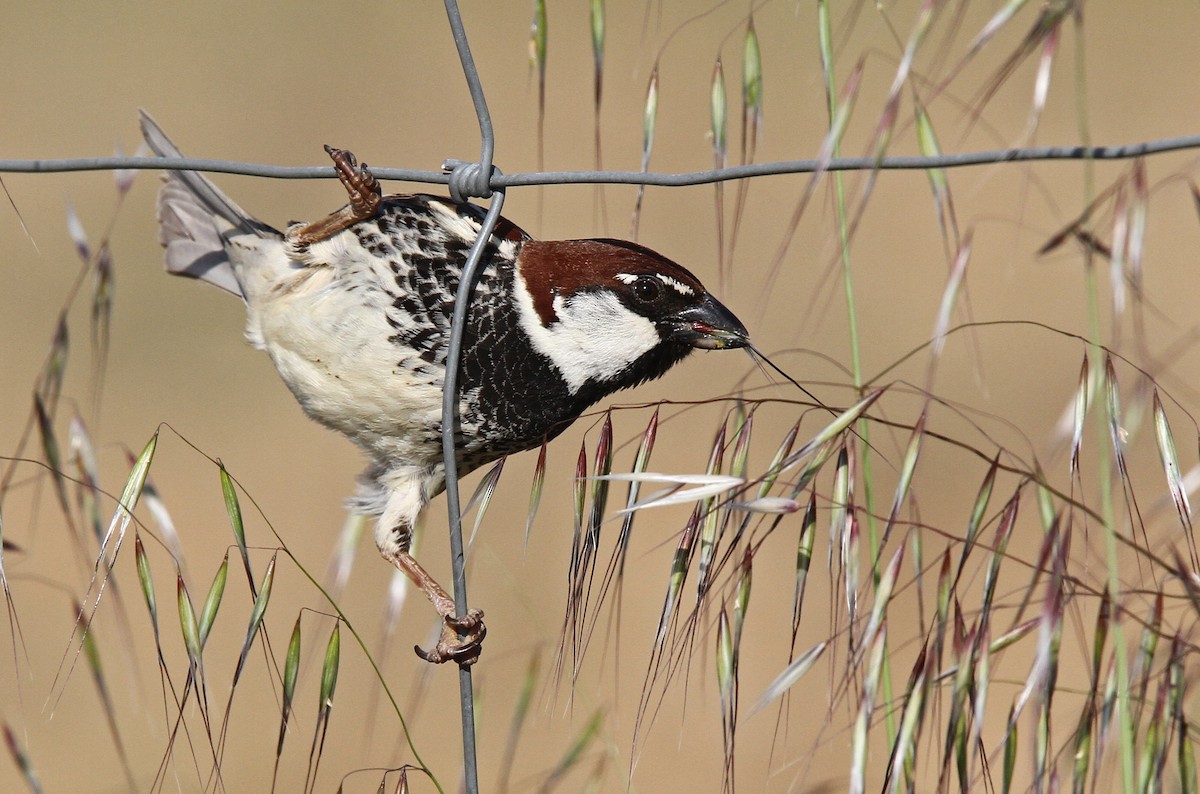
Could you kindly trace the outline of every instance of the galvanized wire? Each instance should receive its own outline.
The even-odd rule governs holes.
[[[838,157],[824,161],[811,159],[770,162],[678,173],[635,171],[557,171],[500,173],[493,170],[487,184],[493,189],[554,184],[622,184],[670,187],[692,186],[749,178],[802,173],[871,170],[912,170],[945,169],[1014,162],[1042,162],[1092,160],[1123,160],[1184,150],[1200,149],[1200,134],[1116,145],[1094,146],[1043,146],[944,154],[933,156],[905,155],[878,157]],[[329,166],[282,166],[246,162],[192,158],[128,157],[104,157],[22,160],[0,160],[0,173],[52,173],[103,170],[189,170],[284,179],[336,178],[336,172]],[[376,167],[370,169],[378,179],[449,185],[452,176],[445,171]],[[452,167],[459,162],[451,160],[445,164]]]
[[[484,221],[463,266],[456,295],[448,346],[443,389],[442,440],[456,615],[461,618],[468,614],[468,606],[455,443],[459,423],[458,410],[458,373],[464,329],[483,252],[500,217],[504,196],[502,189],[493,197]],[[494,133],[483,90],[474,62],[456,0],[445,0],[445,7],[455,43],[472,98],[480,130],[481,152],[478,164],[449,161],[442,166],[449,169],[449,184],[453,199],[462,202],[474,197],[486,198],[493,195],[489,183],[493,171]],[[478,794],[478,780],[473,703],[473,685],[470,666],[459,665],[460,707],[463,741],[463,782],[467,794]]]

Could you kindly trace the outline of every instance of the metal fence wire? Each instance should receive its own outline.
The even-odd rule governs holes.
[[[1044,146],[945,154],[932,156],[832,157],[819,160],[776,161],[682,173],[657,173],[644,171],[557,171],[504,174],[492,165],[496,139],[483,89],[456,0],[444,0],[447,17],[473,103],[480,131],[481,149],[478,162],[446,160],[441,171],[372,167],[372,171],[379,179],[447,185],[454,199],[491,198],[486,216],[463,270],[455,302],[446,363],[442,435],[455,604],[459,617],[468,613],[464,552],[461,531],[461,510],[454,447],[458,419],[457,381],[464,326],[482,252],[498,221],[507,188],[543,185],[580,184],[625,184],[666,187],[691,186],[774,175],[862,170],[928,170],[1013,162],[1076,160],[1123,160],[1200,147],[1200,135],[1182,136],[1116,146]],[[100,157],[32,160],[0,160],[0,173],[41,173],[104,170],[190,170],[284,179],[335,178],[335,172],[329,165],[292,167],[196,158],[133,157]],[[471,667],[459,668],[460,712],[462,722],[464,787],[471,794],[478,792]]]
[[[502,187],[494,195],[489,185],[493,169],[494,133],[483,90],[470,49],[456,0],[444,0],[455,43],[472,98],[480,129],[481,153],[478,163],[448,162],[452,197],[459,202],[475,197],[492,199],[479,233],[470,250],[462,271],[456,295],[444,377],[442,423],[442,443],[445,474],[454,596],[457,617],[464,617],[468,612],[464,554],[461,527],[461,512],[456,464],[455,440],[458,423],[458,392],[457,381],[464,327],[483,251],[500,217],[504,196]],[[464,784],[468,794],[478,793],[478,783],[473,706],[473,682],[470,665],[459,667],[460,707],[463,740]]]

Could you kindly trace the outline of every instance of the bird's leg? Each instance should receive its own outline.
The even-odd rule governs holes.
[[[461,618],[457,617],[454,601],[408,551],[404,550],[387,555],[392,562],[419,588],[424,592],[438,613],[442,616],[444,623],[439,640],[434,648],[427,651],[414,646],[415,653],[426,661],[437,664],[455,660],[460,666],[468,666],[477,661],[486,632],[482,610],[473,609]]]
[[[377,212],[382,200],[382,193],[380,185],[365,163],[359,165],[351,152],[326,145],[325,149],[333,161],[337,175],[349,196],[349,204],[326,217],[315,222],[294,225],[287,230],[287,238],[292,245],[305,246],[328,239],[361,221],[372,218]]]
[[[411,551],[413,528],[429,498],[429,493],[436,485],[436,478],[427,468],[399,466],[390,470],[368,471],[367,477],[360,485],[359,497],[367,508],[371,509],[383,501],[383,508],[375,527],[375,542],[382,556],[394,565],[427,596],[444,623],[438,642],[430,651],[415,648],[417,655],[432,663],[456,662],[461,666],[473,665],[480,653],[480,646],[486,633],[481,610],[474,610],[458,618],[454,600],[414,558]]]

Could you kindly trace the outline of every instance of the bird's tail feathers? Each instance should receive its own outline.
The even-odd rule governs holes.
[[[241,297],[243,290],[225,250],[224,236],[230,234],[248,234],[263,238],[279,238],[278,232],[252,218],[202,174],[194,171],[168,171],[158,197],[158,218],[160,226],[160,242],[166,250],[166,267],[169,273],[200,279]],[[182,153],[148,113],[141,110],[141,130],[149,147],[160,157],[183,157]]]

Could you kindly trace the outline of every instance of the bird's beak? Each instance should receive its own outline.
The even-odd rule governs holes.
[[[708,294],[701,303],[687,308],[672,316],[669,320],[672,338],[700,349],[726,349],[746,347],[749,343],[749,335],[742,323],[725,306]]]

